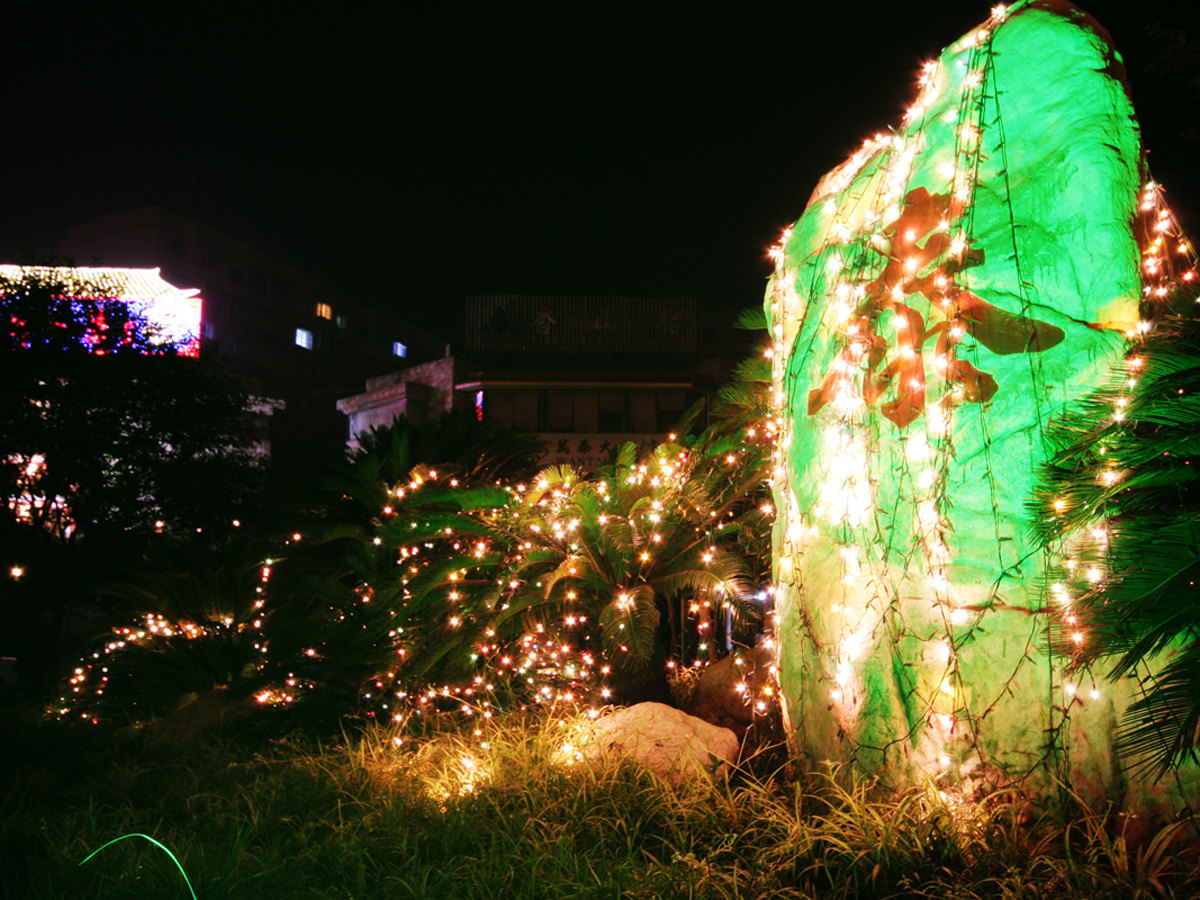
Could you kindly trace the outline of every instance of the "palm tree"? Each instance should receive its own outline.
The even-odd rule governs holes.
[[[461,553],[425,570],[407,586],[416,598],[433,594],[450,598],[450,617],[464,640],[474,641],[481,659],[490,659],[493,673],[532,684],[536,695],[577,693],[598,674],[607,684],[601,694],[623,700],[666,698],[666,643],[659,629],[663,613],[682,597],[721,605],[745,620],[759,615],[752,568],[737,545],[740,533],[762,512],[749,503],[762,478],[758,467],[743,465],[745,452],[737,440],[712,427],[689,445],[662,444],[640,457],[634,444],[621,446],[612,464],[590,479],[567,467],[546,468],[529,484],[510,486],[503,497],[491,496],[484,507],[460,506],[459,529],[448,535],[462,547]],[[452,526],[432,519],[429,527],[410,532],[420,540]],[[445,492],[436,501],[455,502]]]
[[[532,432],[504,428],[477,420],[472,412],[453,410],[442,414],[437,421],[427,426],[415,426],[403,417],[396,418],[391,425],[371,428],[369,432],[358,436],[359,449],[350,455],[350,464],[358,468],[373,459],[380,465],[379,480],[384,484],[398,484],[407,482],[412,469],[420,463],[435,468],[443,476],[470,484],[525,479],[535,470],[545,447]]]
[[[1102,667],[1111,679],[1134,675],[1143,688],[1117,734],[1117,750],[1130,760],[1162,772],[1195,755],[1200,720],[1200,494],[1200,319],[1190,315],[1166,318],[1129,355],[1107,385],[1058,422],[1049,435],[1056,449],[1029,504],[1035,532],[1047,544],[1066,547],[1067,561],[1051,588],[1062,599],[1070,598],[1074,624],[1056,629],[1058,647],[1073,668]]]
[[[503,494],[496,481],[530,474],[542,447],[534,435],[522,432],[503,432],[453,412],[429,428],[416,428],[403,419],[360,438],[361,450],[317,473],[296,508],[270,589],[270,607],[265,626],[276,684],[295,688],[311,711],[329,718],[364,708],[371,716],[394,713],[401,662],[409,678],[460,675],[469,668],[469,660],[451,655],[455,642],[437,640],[443,606],[436,595],[413,596],[408,583],[430,565],[442,571],[441,557],[458,552],[444,532],[448,526],[463,530],[456,513],[461,503],[482,504],[485,498]],[[424,537],[417,539],[408,523],[418,523]],[[438,501],[438,492],[450,494],[452,501]],[[424,648],[421,654],[409,654],[416,645]]]
[[[219,723],[241,708],[259,686],[265,644],[262,634],[263,546],[236,534],[213,544],[168,536],[148,548],[147,554],[105,585],[104,593],[126,611],[125,619],[99,639],[94,653],[81,660],[66,683],[58,711],[64,716],[122,723],[145,722],[158,717],[197,719],[197,711],[204,710],[203,717]]]

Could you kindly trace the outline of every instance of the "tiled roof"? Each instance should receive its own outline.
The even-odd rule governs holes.
[[[66,287],[78,290],[82,293],[99,289],[104,295],[128,301],[149,301],[161,299],[179,300],[194,297],[199,293],[199,288],[177,288],[163,279],[159,268],[140,269],[108,267],[71,267],[23,266],[8,264],[0,264],[0,279],[16,280],[29,276],[60,282]]]

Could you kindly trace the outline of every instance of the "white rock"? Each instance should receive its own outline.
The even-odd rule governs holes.
[[[730,729],[717,726],[667,705],[653,702],[645,702],[617,710],[592,722],[592,735],[581,751],[585,758],[596,760],[612,755],[627,756],[662,776],[677,782],[712,773],[720,767],[736,760],[739,749],[738,737]]]

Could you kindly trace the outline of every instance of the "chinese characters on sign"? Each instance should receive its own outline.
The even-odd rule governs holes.
[[[583,471],[593,471],[600,465],[610,460],[615,450],[630,440],[640,445],[665,439],[665,435],[651,436],[624,434],[540,434],[541,439],[546,443],[547,451],[542,461],[544,465],[568,465]]]

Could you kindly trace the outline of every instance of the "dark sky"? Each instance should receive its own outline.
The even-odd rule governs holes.
[[[707,306],[738,310],[759,301],[767,268],[764,251],[784,225],[798,217],[817,178],[872,133],[898,121],[919,64],[987,16],[990,3],[791,2],[702,14],[697,4],[647,5],[650,11],[616,11],[600,5],[496,4],[483,14],[467,4],[409,5],[381,14],[350,3],[301,18],[284,8],[225,11],[204,3],[147,17],[113,11],[34,13],[7,26],[4,77],[10,115],[4,143],[5,214],[0,220],[0,250],[38,244],[95,215],[155,203],[210,222],[435,327],[471,292],[694,294]],[[1084,3],[1109,29],[1126,58],[1155,172],[1179,207],[1200,209],[1192,161],[1200,147],[1179,135],[1200,127],[1197,97],[1158,70],[1166,57],[1146,33],[1151,22],[1182,29],[1200,42],[1195,13],[1180,21],[1158,0]]]

